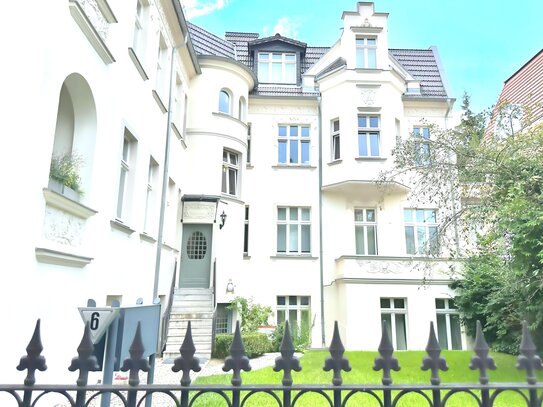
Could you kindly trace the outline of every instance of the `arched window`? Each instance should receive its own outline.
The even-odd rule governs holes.
[[[229,92],[224,89],[223,88],[220,92],[219,97],[219,112],[230,114],[232,113],[231,104],[231,100]]]
[[[63,186],[67,186],[82,195],[87,196],[90,188],[96,131],[96,109],[93,94],[86,80],[80,74],[74,73],[67,77],[62,85],[60,92],[51,165],[50,179],[58,182]]]
[[[239,100],[239,105],[238,116],[239,120],[244,121],[246,121],[246,101],[244,97],[242,95]]]

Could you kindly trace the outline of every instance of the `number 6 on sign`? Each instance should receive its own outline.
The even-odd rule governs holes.
[[[91,333],[92,342],[96,344],[102,337],[111,323],[116,320],[119,313],[119,308],[108,308],[86,307],[79,307],[79,311],[82,318],[85,323],[89,322],[89,325]]]

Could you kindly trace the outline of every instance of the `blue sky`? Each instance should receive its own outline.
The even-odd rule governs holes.
[[[456,107],[460,108],[463,91],[467,91],[471,96],[473,111],[480,111],[494,104],[506,79],[543,48],[543,0],[494,1],[488,0],[375,0],[375,11],[389,13],[389,47],[394,48],[426,48],[437,45],[453,95],[457,100]],[[312,46],[330,46],[340,37],[342,11],[356,11],[356,0],[182,0],[188,20],[222,37],[226,31],[240,31],[257,32],[264,36],[278,33],[301,40]]]

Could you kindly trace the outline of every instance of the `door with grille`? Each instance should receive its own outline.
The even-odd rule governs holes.
[[[212,247],[212,224],[183,224],[183,233],[181,253],[180,275],[179,286],[186,288],[209,288],[210,284],[211,257]]]

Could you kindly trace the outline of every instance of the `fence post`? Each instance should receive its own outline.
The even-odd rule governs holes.
[[[35,370],[45,371],[47,368],[44,357],[41,354],[43,347],[41,342],[40,325],[40,319],[38,319],[31,339],[26,349],[28,355],[21,358],[17,370],[21,371],[27,369],[27,376],[24,381],[24,385],[30,387],[35,384]],[[32,390],[24,390],[23,403],[23,407],[30,407],[32,398]]]
[[[240,393],[239,386],[241,386],[242,382],[240,374],[241,370],[250,371],[251,367],[249,362],[249,358],[245,355],[245,350],[240,331],[239,321],[237,321],[233,340],[230,349],[230,356],[226,357],[222,370],[226,372],[232,369],[233,373],[231,381],[233,387],[232,392],[232,407],[240,407]]]
[[[347,372],[352,371],[348,359],[343,357],[345,349],[340,338],[337,320],[335,321],[333,334],[331,343],[329,347],[329,351],[331,356],[326,359],[323,369],[325,371],[333,370],[333,375],[332,384],[335,386],[341,386],[343,382],[342,383],[341,371],[343,370]],[[341,407],[341,390],[334,389],[334,407]]]
[[[482,385],[487,385],[489,382],[489,378],[487,374],[487,370],[495,370],[496,368],[493,358],[489,356],[489,347],[485,339],[480,321],[477,321],[476,326],[476,336],[474,350],[476,355],[471,358],[469,368],[473,370],[478,369],[480,370],[479,380]],[[490,407],[490,403],[489,390],[484,387],[481,391],[482,407]]]
[[[190,371],[198,372],[202,370],[199,364],[199,358],[194,357],[195,351],[196,351],[192,336],[191,322],[189,319],[183,343],[180,348],[180,356],[175,359],[172,368],[172,372],[177,372],[182,371],[183,373],[180,383],[185,388],[189,386],[191,382],[190,375]],[[181,407],[188,407],[189,391],[185,389],[181,390]]]
[[[129,376],[129,385],[135,389],[128,391],[127,403],[129,407],[136,407],[137,389],[140,381],[139,378],[139,371],[141,370],[145,372],[149,372],[149,361],[143,357],[144,349],[141,333],[141,323],[139,320],[138,322],[133,341],[129,349],[130,357],[124,360],[123,365],[121,368],[122,371],[130,371]]]
[[[388,386],[392,384],[392,378],[390,374],[390,370],[399,371],[400,367],[398,361],[393,355],[394,349],[386,328],[386,321],[383,321],[382,326],[382,337],[378,349],[380,356],[376,357],[373,368],[376,371],[383,369],[382,383],[384,386]],[[392,403],[391,396],[391,390],[386,387],[383,390],[383,397],[384,407],[391,407]]]
[[[444,358],[440,357],[441,349],[438,341],[436,337],[433,322],[430,322],[430,330],[428,342],[426,349],[428,356],[423,358],[421,369],[424,371],[430,369],[431,371],[431,384],[435,386],[439,386],[440,383],[439,370],[447,371],[448,367]],[[437,388],[432,390],[433,407],[441,407],[441,391]]]

